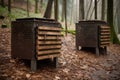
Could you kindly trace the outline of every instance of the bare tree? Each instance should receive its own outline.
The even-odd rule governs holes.
[[[52,8],[53,0],[48,0],[47,8],[46,9],[44,15],[45,18],[50,18],[51,16]]]
[[[27,0],[27,17],[29,17],[29,0]]]
[[[38,4],[39,0],[35,0],[35,13],[38,13]]]
[[[97,0],[95,0],[95,19],[97,19]]]
[[[58,4],[58,0],[54,0],[54,10],[55,14],[54,12],[55,16],[55,20],[58,21],[58,15],[59,11],[58,13],[59,9]]]
[[[108,3],[107,10],[107,20],[108,24],[111,28],[110,27],[111,31],[111,42],[113,43],[120,44],[120,42],[116,34],[113,23],[113,0],[107,0],[107,5]]]
[[[8,10],[10,14],[11,12],[11,0],[8,0]]]
[[[83,20],[84,18],[84,13],[85,15],[84,10],[84,0],[79,0],[79,20]]]
[[[102,0],[102,4],[101,11],[101,20],[105,20],[105,0]]]

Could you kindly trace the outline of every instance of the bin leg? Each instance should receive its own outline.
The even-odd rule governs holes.
[[[31,62],[31,71],[33,71],[33,72],[37,70],[37,60],[36,59],[32,59]]]
[[[54,60],[54,65],[56,69],[58,66],[58,57],[55,57]]]
[[[96,55],[99,56],[100,55],[99,52],[99,47],[96,47]]]
[[[107,56],[107,47],[104,47],[104,51]]]

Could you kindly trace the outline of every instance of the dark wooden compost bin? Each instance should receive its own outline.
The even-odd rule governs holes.
[[[79,51],[79,46],[81,46],[83,48],[93,48],[91,47],[95,48],[97,56],[98,55],[99,55],[100,50],[104,50],[105,52],[106,53],[107,53],[106,48],[108,44],[109,46],[110,40],[110,28],[107,24],[106,22],[102,21],[95,21],[91,20],[93,21],[78,21],[80,22],[76,24],[76,46]]]
[[[57,66],[57,59],[60,55],[61,45],[61,26],[59,22],[58,24],[58,22],[51,19],[32,18],[26,18],[22,19],[17,19],[17,20],[12,22],[12,34],[11,43],[12,53],[11,51],[12,58],[26,59],[31,60],[31,68],[34,72],[36,70],[37,62],[37,60],[40,60],[49,58],[53,58],[55,66]]]

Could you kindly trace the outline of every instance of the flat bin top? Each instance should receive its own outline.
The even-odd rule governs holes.
[[[41,18],[18,18],[20,19],[16,19],[16,21],[47,21],[54,22],[58,22],[53,19]]]
[[[88,23],[93,24],[106,24],[106,25],[108,24],[104,21],[100,20],[88,20],[86,21],[79,21],[80,24],[90,24]]]

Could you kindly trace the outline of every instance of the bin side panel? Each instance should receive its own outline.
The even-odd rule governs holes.
[[[12,22],[12,33],[11,38],[12,36],[11,41],[11,43],[12,47],[11,45],[12,50],[11,53],[13,58],[27,59],[31,59],[35,54],[34,51],[35,53],[34,49],[34,45],[35,47],[34,42],[34,22],[30,22],[20,21],[22,22],[14,21],[16,22]]]

